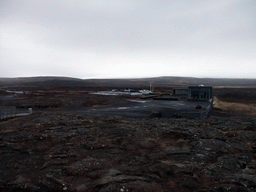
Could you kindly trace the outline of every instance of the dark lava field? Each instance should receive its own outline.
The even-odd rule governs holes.
[[[66,113],[36,113],[29,116],[19,117],[0,122],[0,190],[5,192],[38,192],[54,191],[123,192],[162,192],[172,191],[177,192],[204,192],[208,191],[215,192],[256,192],[256,119],[241,117],[214,117],[203,119],[159,118],[136,119],[114,116],[92,115],[85,114],[73,115]]]
[[[252,80],[178,78],[164,77],[157,79],[105,80],[77,80],[39,77],[35,78],[0,79],[0,106],[16,106],[18,113],[26,111],[32,107],[35,114],[0,120],[0,191],[7,192],[46,192],[50,191],[87,192],[246,192],[256,192],[256,117],[238,117],[236,113],[227,114],[221,109],[213,109],[210,113],[210,117],[203,119],[189,119],[170,117],[140,117],[134,118],[118,114],[98,113],[102,107],[126,106],[128,100],[141,100],[140,96],[123,95],[117,96],[93,95],[92,92],[124,88],[141,88],[149,89],[149,82],[154,82],[156,95],[171,94],[173,87],[183,87],[188,85],[233,86],[247,86],[247,88],[214,88],[213,95],[226,102],[242,102],[254,108],[255,102],[256,88],[248,88],[256,83]],[[141,104],[140,106],[150,114],[151,110]],[[86,112],[91,109],[97,111],[93,113]],[[144,98],[146,103],[149,98]]]

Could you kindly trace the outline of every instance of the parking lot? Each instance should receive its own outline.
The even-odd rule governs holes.
[[[182,113],[183,112],[193,112],[197,111],[197,112],[205,110],[210,104],[209,102],[197,101],[198,102],[192,101],[184,101],[162,100],[158,100],[148,99],[146,100],[128,100],[126,103],[115,106],[108,107],[94,108],[86,110],[87,113],[94,114],[115,115],[128,117],[139,118],[145,118],[150,117],[151,114],[152,116],[152,111],[155,112],[160,112],[162,117],[171,117],[176,114],[177,115]],[[202,108],[200,109],[196,109],[196,108],[199,104]]]

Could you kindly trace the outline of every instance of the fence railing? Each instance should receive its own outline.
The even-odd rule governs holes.
[[[15,117],[16,115],[16,107],[6,107],[0,106],[0,119],[10,118],[11,117]]]
[[[211,103],[206,109],[206,110],[201,112],[201,118],[206,118],[211,108]]]
[[[183,118],[206,118],[211,108],[211,104],[209,104],[207,108],[205,110],[201,111],[191,111],[181,112],[182,119]]]

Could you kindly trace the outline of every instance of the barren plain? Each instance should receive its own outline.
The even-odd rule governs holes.
[[[172,191],[176,192],[191,191],[201,192],[246,191],[252,192],[256,190],[256,119],[254,113],[246,113],[241,110],[237,110],[237,103],[254,107],[256,91],[252,88],[228,88],[214,89],[214,95],[217,99],[215,108],[210,112],[210,117],[203,119],[166,118],[162,117],[131,118],[120,115],[112,115],[82,112],[78,114],[69,111],[76,109],[90,109],[105,106],[118,106],[125,103],[130,99],[141,100],[139,96],[124,95],[116,96],[94,95],[89,93],[93,91],[111,89],[115,87],[43,86],[14,86],[1,88],[1,105],[8,106],[15,106],[22,112],[32,107],[36,113],[31,115],[1,120],[0,125],[0,190],[8,192],[17,191],[79,191],[100,192],[121,191]],[[172,87],[155,87],[157,94],[171,93]],[[16,95],[5,91],[17,91]],[[229,104],[229,109],[225,108],[225,104]],[[26,94],[18,94],[19,90]]]

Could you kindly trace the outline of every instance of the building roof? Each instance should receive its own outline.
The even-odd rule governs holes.
[[[188,88],[212,88],[212,86],[188,86]]]

